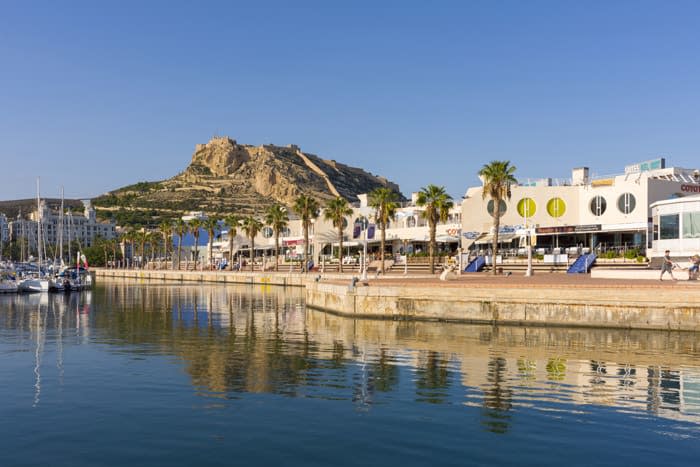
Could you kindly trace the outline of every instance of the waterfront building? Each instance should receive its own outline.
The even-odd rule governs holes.
[[[642,255],[651,245],[651,203],[700,192],[700,171],[665,166],[665,159],[659,159],[626,166],[623,174],[599,177],[591,176],[587,167],[573,169],[569,180],[553,180],[549,178],[533,181],[522,181],[511,187],[511,198],[501,203],[501,228],[499,238],[504,254],[518,255],[523,253],[526,233],[531,232],[535,235],[533,243],[539,253],[577,254],[588,250],[600,252],[614,250],[620,252],[636,248]],[[493,200],[482,198],[483,185],[467,189],[462,202],[462,247],[477,250],[488,250],[493,238],[492,225]]]
[[[655,202],[651,204],[653,240],[649,256],[652,260],[663,257],[665,250],[669,250],[672,257],[681,259],[686,262],[689,257],[700,253],[700,195],[685,197],[679,197]],[[696,185],[690,185],[692,193],[700,191]]]
[[[409,254],[425,253],[428,249],[429,235],[429,227],[426,219],[422,217],[423,208],[416,204],[418,193],[413,193],[410,201],[401,204],[397,210],[395,218],[389,222],[386,231],[385,259],[389,260]],[[375,257],[379,256],[381,233],[374,220],[374,209],[368,204],[368,194],[361,194],[352,206],[353,214],[346,217],[343,232],[343,253],[349,264],[356,264],[366,241],[368,254]],[[338,231],[331,221],[325,220],[322,208],[320,215],[312,221],[309,231],[309,238],[311,257],[315,264],[337,261]],[[280,234],[280,243],[281,255],[288,259],[298,260],[303,257],[304,241],[302,221],[290,210],[290,220],[287,228]],[[438,223],[436,230],[436,238],[439,250],[454,252],[459,245],[462,209],[457,203],[454,208],[450,210],[447,221]],[[216,260],[235,258],[238,253],[248,256],[249,241],[239,227],[235,240],[232,254],[228,251],[229,245],[228,229],[223,230],[220,238],[214,243],[213,256]],[[256,256],[267,257],[273,261],[275,243],[274,232],[269,226],[264,226],[255,240]]]
[[[96,238],[100,237],[108,240],[116,238],[116,225],[111,222],[98,222],[94,208],[88,200],[83,201],[84,209],[83,214],[75,214],[69,209],[63,215],[58,211],[52,210],[42,199],[39,209],[34,211],[29,215],[29,219],[25,219],[20,216],[9,224],[10,236],[13,241],[23,239],[31,250],[36,249],[37,233],[37,221],[41,220],[44,243],[51,245],[57,245],[62,234],[63,243],[67,246],[69,241],[76,241],[83,247],[92,246]]]
[[[9,232],[9,224],[6,215],[0,212],[0,244],[9,241],[10,237]]]

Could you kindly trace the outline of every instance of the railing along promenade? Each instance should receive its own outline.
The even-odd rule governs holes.
[[[283,272],[142,270],[136,269],[96,269],[97,280],[110,277],[146,281],[168,281],[306,287],[306,305],[312,308],[348,317],[399,320],[447,321],[501,325],[580,327],[692,331],[700,331],[700,281],[678,281],[597,279],[584,275],[538,273],[531,277],[517,275],[463,274],[445,282],[427,274],[403,274],[395,272],[377,276],[373,273],[366,282],[352,280],[358,273]]]

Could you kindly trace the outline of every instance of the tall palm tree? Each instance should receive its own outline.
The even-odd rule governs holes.
[[[386,229],[391,219],[392,221],[399,206],[397,193],[385,187],[380,187],[369,193],[368,204],[375,209],[375,218],[381,231],[380,257],[381,261],[381,272],[384,273],[385,244],[386,234]]]
[[[303,272],[307,272],[308,266],[309,240],[309,229],[313,220],[317,218],[319,214],[319,204],[317,200],[310,196],[301,194],[295,201],[293,208],[296,213],[301,217],[304,236],[304,263],[302,269]]]
[[[491,161],[490,163],[483,166],[478,173],[483,182],[482,199],[489,197],[493,202],[493,223],[494,231],[492,247],[493,254],[492,269],[494,276],[497,272],[495,258],[496,260],[498,245],[498,237],[500,225],[501,209],[500,205],[503,200],[510,199],[511,193],[511,185],[517,183],[514,174],[516,168],[510,164],[510,161]]]
[[[199,258],[198,243],[200,234],[200,230],[202,226],[202,220],[198,218],[193,218],[188,222],[188,226],[189,230],[193,235],[195,240],[195,261],[194,270],[198,269],[197,268],[197,262]]]
[[[233,243],[234,239],[237,234],[237,229],[240,225],[241,218],[235,214],[230,214],[223,220],[228,227],[229,249],[229,269],[233,270]]]
[[[345,218],[353,214],[353,210],[346,199],[342,197],[336,197],[326,203],[324,214],[324,218],[331,221],[334,227],[336,227],[338,232],[339,250],[339,272],[343,273],[343,264],[342,259],[343,253],[343,232],[345,225]]]
[[[181,253],[183,237],[187,234],[188,230],[188,226],[186,222],[182,218],[178,218],[175,222],[174,227],[174,232],[178,237],[177,262],[177,269],[180,270]]]
[[[253,216],[251,215],[243,218],[242,229],[246,232],[246,236],[250,239],[250,269],[252,273],[254,264],[254,240],[258,233],[259,233],[263,226],[262,222]]]
[[[140,247],[140,269],[143,269],[145,264],[145,254],[146,244],[149,240],[149,231],[144,227],[137,232],[137,239],[139,243]]]
[[[281,231],[287,227],[289,220],[287,209],[283,206],[278,204],[274,204],[267,209],[265,222],[273,229],[275,240],[275,271],[278,271],[279,263],[279,238]]]
[[[209,269],[212,265],[213,249],[213,245],[214,237],[219,227],[219,220],[214,217],[210,217],[203,221],[203,228],[207,231],[208,237]]]
[[[430,239],[429,244],[430,272],[432,275],[435,271],[434,259],[436,248],[436,226],[439,221],[445,222],[448,217],[449,211],[453,206],[453,202],[450,196],[446,192],[444,187],[430,184],[420,190],[416,203],[420,207],[425,207],[421,215],[428,221],[429,225]]]
[[[169,253],[170,240],[173,233],[173,226],[170,222],[166,221],[162,221],[159,225],[159,231],[163,237],[164,247],[164,258],[167,265],[168,251]]]

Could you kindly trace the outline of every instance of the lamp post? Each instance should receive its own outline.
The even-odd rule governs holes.
[[[362,265],[361,280],[366,282],[367,278],[367,229],[369,225],[368,219],[364,216],[359,218],[360,225],[363,232],[363,250]]]

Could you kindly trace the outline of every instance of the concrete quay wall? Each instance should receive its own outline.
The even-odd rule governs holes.
[[[306,306],[350,317],[366,317],[399,320],[425,320],[512,325],[610,328],[700,331],[700,290],[689,290],[679,294],[677,290],[638,290],[631,288],[591,288],[569,287],[548,289],[521,287],[425,287],[407,286],[357,287],[353,289],[346,286],[314,282],[306,287]]]
[[[540,283],[514,282],[465,281],[458,283],[441,282],[430,278],[408,280],[400,277],[369,282],[368,287],[360,284],[350,288],[349,276],[326,275],[319,281],[315,274],[188,271],[153,271],[97,269],[96,277],[129,278],[143,280],[216,283],[223,284],[248,284],[305,287],[306,303],[308,307],[347,317],[423,321],[446,321],[506,325],[549,326],[692,331],[700,331],[700,287],[683,286],[655,281],[633,281],[640,285],[611,280],[595,284],[578,281],[551,285],[550,280],[571,280],[560,276],[543,278]]]

